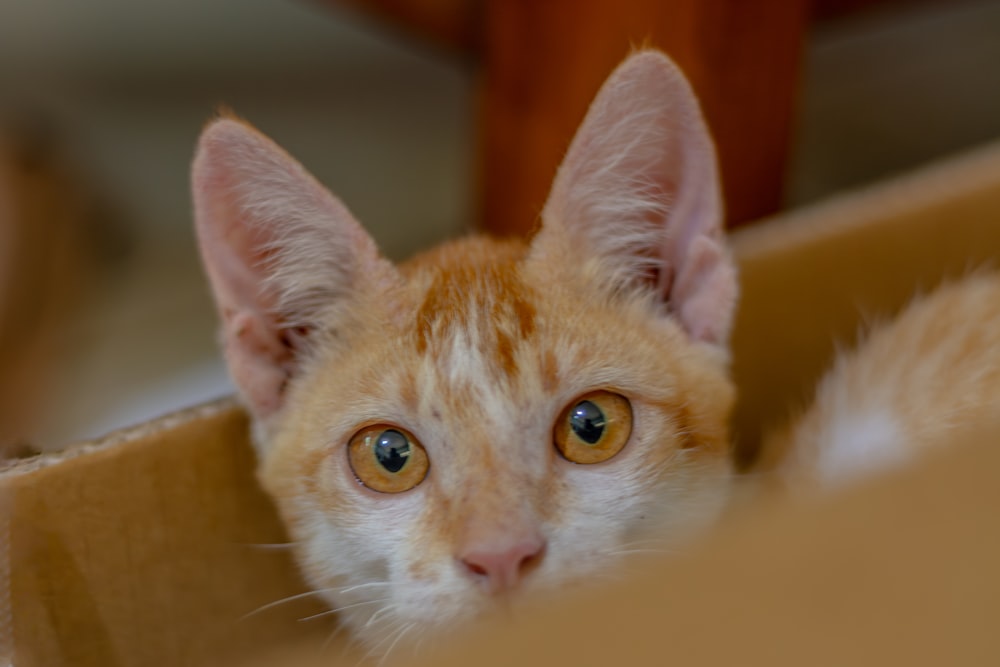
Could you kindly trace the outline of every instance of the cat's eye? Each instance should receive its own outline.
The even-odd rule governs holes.
[[[567,460],[582,464],[591,464],[608,460],[621,451],[630,437],[632,428],[632,411],[629,401],[621,395],[607,391],[594,391],[578,398],[565,408],[556,422],[553,435],[555,447]]]
[[[348,446],[348,457],[350,465],[357,479],[368,488],[383,493],[399,493],[411,489],[423,481],[429,468],[429,460],[426,452],[413,435],[398,426],[381,424],[367,427],[361,430],[352,437]]]

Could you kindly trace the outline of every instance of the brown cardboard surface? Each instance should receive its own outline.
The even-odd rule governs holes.
[[[818,504],[766,509],[735,523],[683,557],[637,569],[618,586],[556,599],[508,622],[493,623],[439,651],[396,663],[432,667],[542,665],[606,666],[610,665],[761,666],[793,667],[1000,665],[1000,520],[996,519],[1000,498],[1000,429],[977,434],[979,442],[960,446],[942,456]]]
[[[862,320],[894,315],[920,290],[929,291],[946,278],[960,276],[975,268],[1000,268],[1000,142],[916,172],[745,228],[731,237],[741,269],[742,298],[733,336],[733,370],[740,392],[734,427],[744,461],[754,455],[761,430],[783,421],[792,405],[803,405],[810,396],[813,384],[833,358],[836,346],[853,344]]]
[[[427,665],[559,664],[1000,665],[1000,520],[1000,448],[993,430],[917,465],[813,505],[758,507],[679,559],[638,566],[615,587],[548,602],[420,658]],[[29,460],[0,471],[0,527],[8,532],[15,665],[176,666],[214,657],[212,664],[235,664],[227,650],[258,656],[305,633],[322,640],[330,630],[322,621],[295,622],[320,607],[283,603],[241,621],[244,613],[303,590],[285,550],[249,546],[286,540],[271,507],[254,483],[244,415],[229,402],[202,407],[59,455]],[[946,164],[749,229],[733,238],[743,272],[744,298],[735,333],[735,370],[742,396],[735,426],[743,443],[753,446],[761,425],[776,419],[809,388],[832,354],[835,341],[851,341],[861,314],[891,313],[915,291],[1000,255],[1000,145]],[[321,664],[357,664],[334,649]],[[4,652],[3,589],[0,584],[0,659]]]
[[[241,617],[260,606],[304,590],[291,567],[286,550],[252,546],[286,541],[270,503],[255,486],[244,415],[230,402],[220,402],[166,418],[59,455],[28,460],[0,473],[0,488],[8,516],[15,666],[22,667],[160,665],[190,665],[198,658],[218,655],[224,647],[238,648],[307,630],[293,619],[320,610],[306,601],[268,609],[241,621]]]

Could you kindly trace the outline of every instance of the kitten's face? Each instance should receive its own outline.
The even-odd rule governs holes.
[[[362,305],[364,321],[318,353],[289,398],[262,468],[263,483],[277,501],[298,545],[304,569],[314,587],[328,590],[332,605],[349,607],[342,614],[355,629],[372,638],[416,622],[415,634],[474,616],[511,594],[615,575],[618,560],[628,551],[665,549],[671,541],[716,516],[725,498],[729,471],[725,427],[732,392],[718,354],[707,346],[693,345],[673,319],[652,316],[648,297],[610,292],[596,265],[567,272],[528,256],[522,245],[472,239],[445,247],[406,268],[406,282]],[[412,435],[409,448],[422,447],[429,465],[421,481],[422,457],[392,474],[369,449],[355,455],[371,460],[351,462],[351,438],[371,425]],[[558,451],[556,437],[577,439],[563,446],[569,456],[581,458],[576,449],[595,448],[574,432],[566,411],[586,396],[611,421],[605,426],[611,457],[598,463],[574,463]],[[385,494],[370,488],[395,475],[412,489]],[[627,400],[632,415],[615,413],[607,398],[591,392],[613,392]],[[410,480],[405,467],[418,465]],[[383,456],[390,469],[399,464]]]
[[[238,120],[219,119],[203,132],[193,168],[195,215],[200,246],[221,317],[226,360],[253,419],[264,485],[276,500],[295,540],[302,569],[361,637],[383,652],[403,635],[420,636],[535,590],[612,575],[626,552],[663,549],[714,518],[725,501],[728,473],[726,424],[733,393],[726,375],[726,340],[736,293],[735,273],[722,239],[719,187],[712,144],[691,91],[680,72],[662,55],[646,52],[626,60],[600,91],[557,174],[537,233],[527,242],[470,239],[447,245],[397,268],[387,260],[344,206],[274,144]]]

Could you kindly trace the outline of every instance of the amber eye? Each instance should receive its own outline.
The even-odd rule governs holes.
[[[425,479],[429,466],[429,460],[426,452],[413,435],[401,428],[384,424],[365,427],[352,437],[348,446],[349,463],[357,479],[368,488],[383,493],[399,493],[413,488]]]
[[[559,452],[567,459],[575,463],[588,464],[601,462],[611,458],[620,452],[630,437],[632,426],[632,411],[628,400],[621,395],[606,391],[594,391],[578,398],[563,410],[554,428],[554,443]]]

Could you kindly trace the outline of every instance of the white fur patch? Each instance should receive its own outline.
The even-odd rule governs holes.
[[[903,434],[894,415],[888,409],[874,409],[862,412],[844,411],[833,415],[817,443],[818,448],[817,471],[822,479],[829,484],[839,484],[900,463],[906,458],[906,444],[903,440]]]

